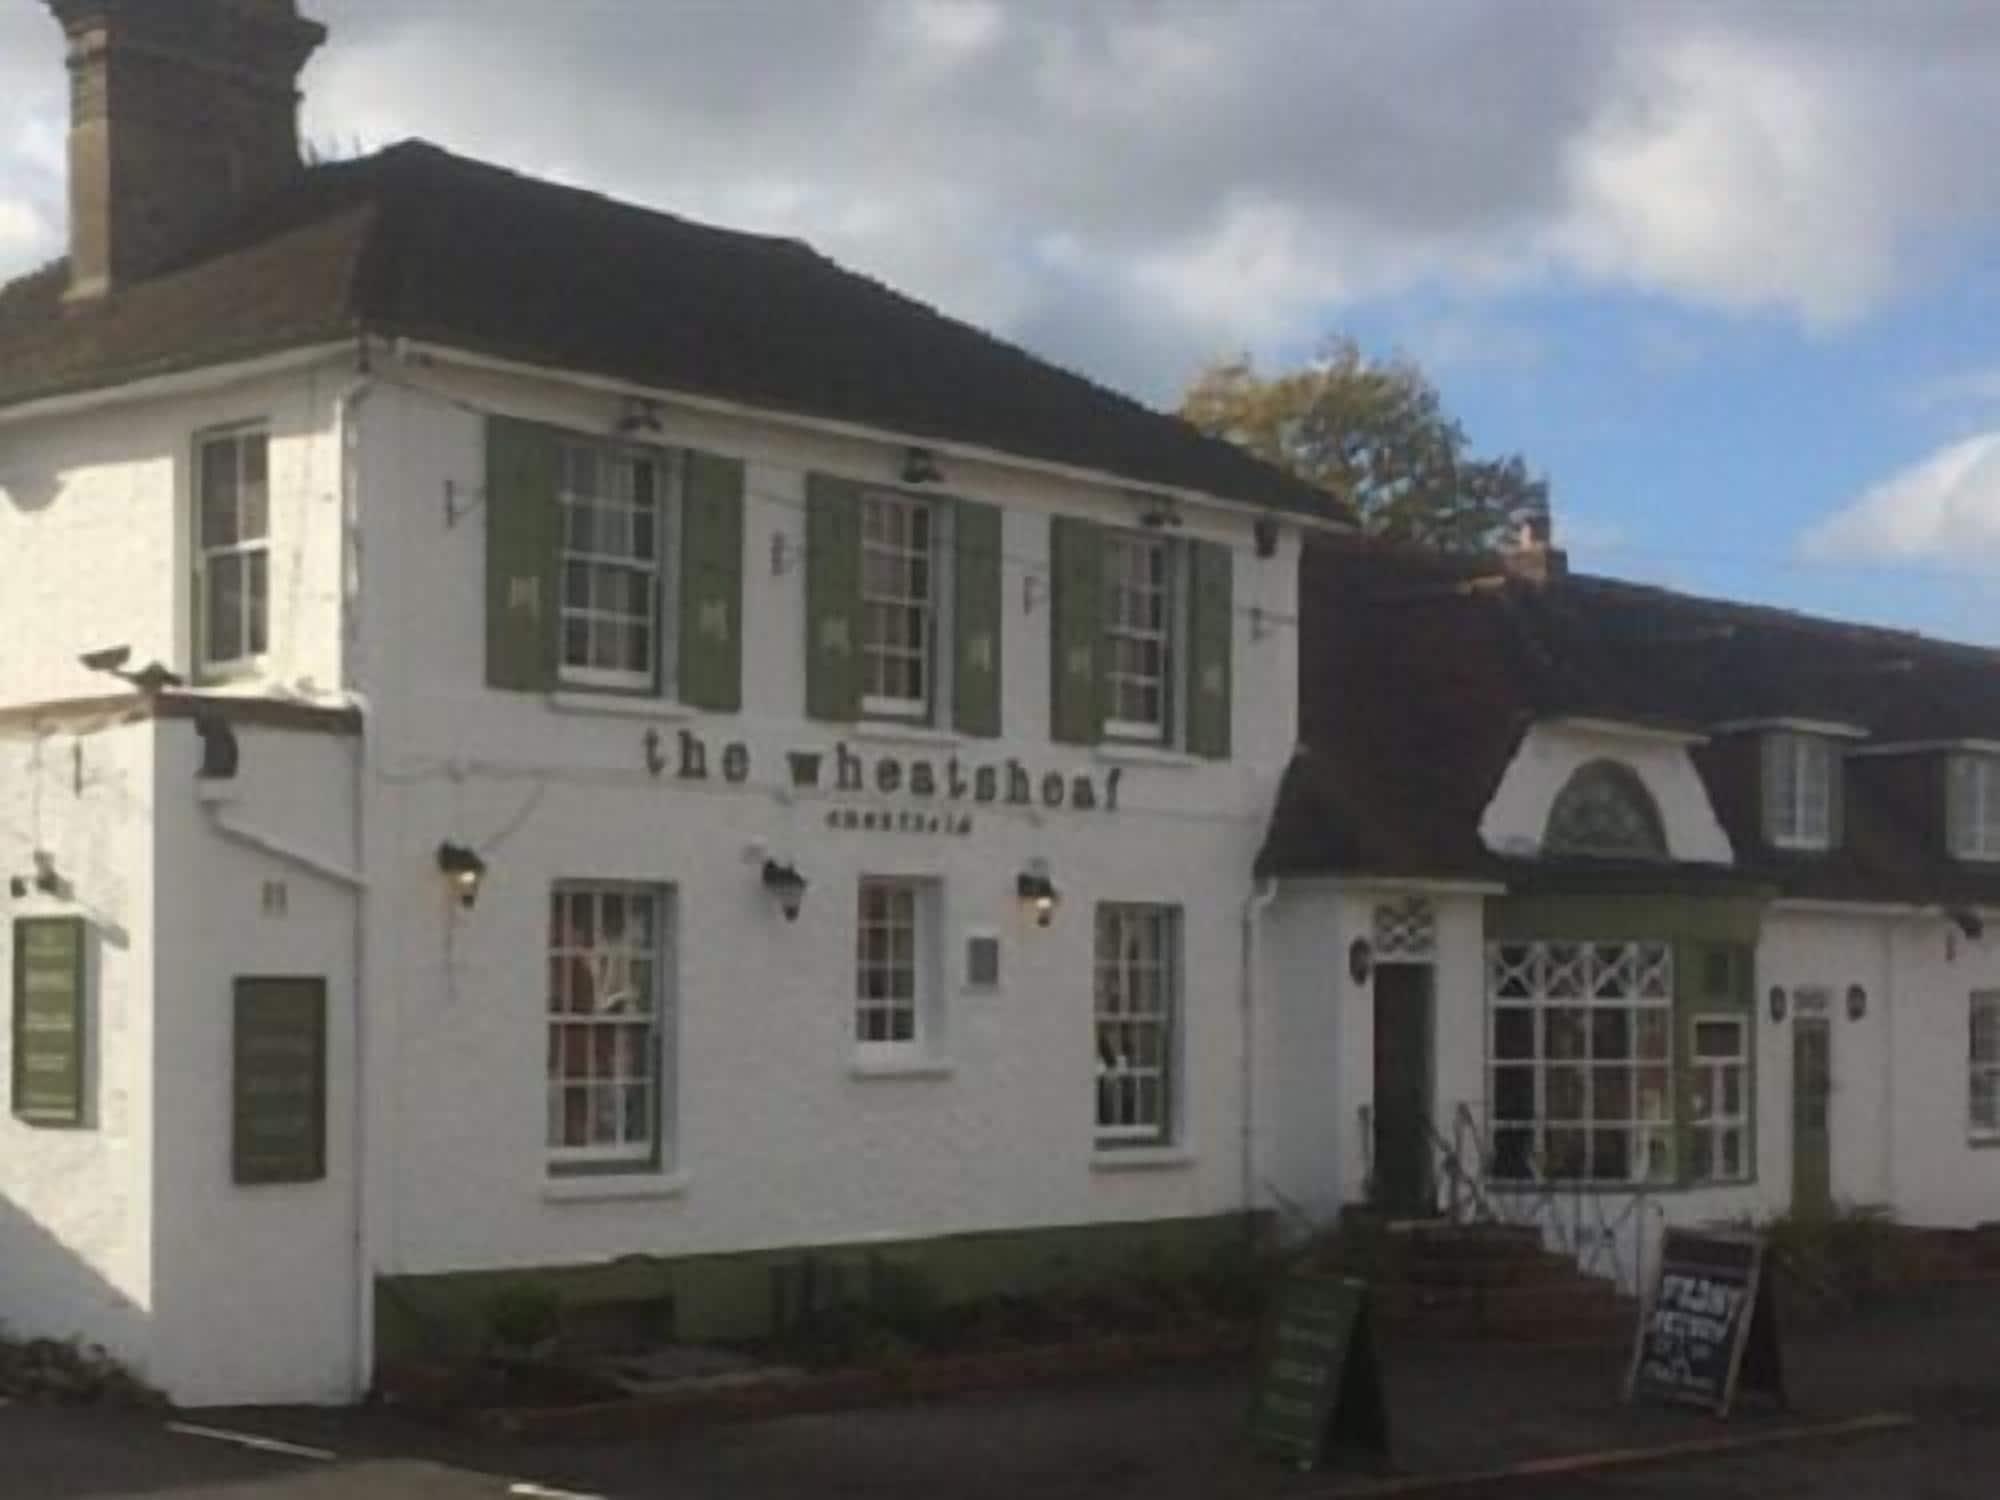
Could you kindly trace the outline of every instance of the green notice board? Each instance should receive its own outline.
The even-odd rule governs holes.
[[[1356,1446],[1378,1454],[1387,1453],[1387,1421],[1380,1369],[1374,1346],[1366,1283],[1327,1277],[1297,1277],[1283,1287],[1257,1372],[1250,1419],[1251,1442],[1263,1453],[1308,1469],[1322,1464],[1335,1446]]]
[[[253,1185],[314,1182],[325,1177],[326,1063],[326,984],[318,978],[245,978],[236,982],[234,1001],[233,1118],[233,1178],[238,1184]]]
[[[14,923],[13,1113],[24,1122],[40,1126],[73,1127],[85,1124],[85,1040],[87,1005],[86,925],[81,918],[19,918]]]

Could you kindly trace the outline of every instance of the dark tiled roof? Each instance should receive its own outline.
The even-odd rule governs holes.
[[[0,405],[349,336],[363,330],[810,416],[842,420],[919,438],[949,440],[1302,515],[1332,515],[1331,499],[1233,447],[836,265],[800,242],[717,229],[455,157],[423,143],[405,143],[366,159],[314,168],[176,269],[125,289],[100,305],[65,309],[60,263],[0,289]]]
[[[1478,823],[1528,725],[1566,714],[1709,731],[1734,723],[1792,717],[1852,725],[1866,733],[1858,749],[2000,737],[2000,652],[1591,576],[1560,576],[1542,585],[1510,576],[1494,558],[1445,558],[1350,537],[1313,540],[1303,561],[1300,647],[1302,748],[1287,773],[1260,865],[1269,874],[1333,872],[1485,879],[1524,885],[1589,877],[1589,862],[1523,864],[1486,851]],[[1749,880],[1795,896],[1884,902],[2000,904],[2000,871],[1955,860],[1945,852],[1943,758],[1933,750],[1849,757],[1841,847],[1828,854],[1790,854],[1767,846],[1760,827],[1758,739],[1747,733],[1715,733],[1692,757],[1737,854],[1736,876],[1682,865],[1660,879]],[[1606,885],[1645,884],[1644,871],[1597,867]]]

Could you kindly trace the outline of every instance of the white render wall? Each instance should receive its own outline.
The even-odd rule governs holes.
[[[0,928],[0,975],[13,975],[13,918],[42,915],[86,917],[91,999],[86,1046],[86,1128],[32,1128],[0,1106],[0,1323],[13,1332],[101,1343],[149,1373],[157,1367],[156,1280],[150,1214],[155,1141],[152,1031],[154,1015],[153,831],[145,814],[153,799],[150,727],[105,725],[90,733],[10,729],[0,736],[0,896],[12,877],[32,874],[36,847],[53,855],[57,870],[73,887],[72,901],[36,894],[7,902]],[[12,1077],[12,1024],[0,1025],[0,1080]]]
[[[357,428],[362,584],[357,665],[376,735],[368,817],[375,994],[397,1122],[377,1248],[382,1271],[407,1274],[892,1238],[1228,1212],[1241,1207],[1241,914],[1277,778],[1294,745],[1296,641],[1287,624],[1254,641],[1246,618],[1236,624],[1234,757],[1225,763],[1052,745],[1048,738],[1048,515],[1059,510],[1131,524],[1131,496],[946,457],[946,492],[1005,507],[1004,740],[814,723],[803,717],[804,484],[812,469],[889,481],[902,449],[668,408],[664,440],[746,458],[744,712],[690,716],[673,707],[493,693],[484,687],[484,513],[446,527],[443,495],[482,487],[487,410],[603,434],[621,407],[602,393],[412,365],[390,370],[361,405]],[[642,880],[672,887],[678,942],[673,1003],[678,1091],[673,1163],[651,1179],[549,1180],[544,1145],[546,899],[562,878]],[[1104,1156],[1093,1150],[1092,905],[1097,900],[1176,902],[1184,911],[1182,1130],[1173,1150]],[[830,807],[922,807],[914,798],[783,793],[784,753],[844,745],[866,757],[1001,763],[1122,781],[1118,813],[974,807],[969,838],[829,830]],[[858,1077],[851,1045],[855,884],[863,873],[929,876],[941,892],[944,1027],[933,1069],[917,1077]],[[1190,512],[1186,532],[1235,544],[1237,609],[1295,614],[1296,539],[1267,561],[1254,557],[1248,522]],[[443,897],[434,851],[447,838],[486,849],[492,872],[476,911],[459,914]],[[801,919],[788,927],[760,885],[752,845],[796,863],[811,883]],[[710,778],[696,785],[645,770],[643,736],[651,727],[672,754],[683,730],[706,743]],[[1023,921],[1013,882],[1039,856],[1068,899],[1049,931]],[[982,930],[1001,935],[1003,984],[993,993],[964,992],[964,938]],[[717,763],[730,742],[749,749],[749,783],[725,786]],[[775,538],[792,561],[774,574]]]
[[[0,555],[8,558],[6,589],[0,595],[0,706],[106,694],[120,685],[79,666],[81,652],[130,645],[134,668],[156,660],[186,676],[193,657],[193,477],[196,438],[209,429],[261,422],[270,432],[272,638],[267,674],[258,687],[311,694],[339,687],[342,569],[338,411],[348,371],[337,361],[279,375],[206,384],[198,391],[130,400],[69,416],[0,420]]]

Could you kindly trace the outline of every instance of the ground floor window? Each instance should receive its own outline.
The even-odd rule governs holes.
[[[1096,1137],[1101,1145],[1123,1145],[1171,1140],[1174,1129],[1172,1071],[1179,999],[1179,912],[1167,906],[1106,904],[1097,908],[1095,934]]]
[[[568,882],[555,885],[551,896],[548,965],[547,1137],[551,1161],[556,1170],[652,1164],[660,1159],[664,1145],[663,961],[666,949],[667,897],[660,888],[622,883]]]
[[[1987,1139],[2000,1138],[2000,989],[1974,992],[1970,998],[1969,1074],[1969,1131],[1976,1138]]]
[[[1748,1025],[1741,1017],[1704,1016],[1695,1018],[1693,1030],[1693,1056],[1690,1067],[1692,1085],[1689,1175],[1698,1182],[1738,1182],[1750,1176],[1748,1129]]]
[[[857,914],[855,1032],[857,1047],[863,1052],[915,1050],[923,1046],[933,945],[931,932],[933,904],[928,882],[911,879],[869,877],[860,882]]]
[[[1612,1182],[1661,1181],[1672,1176],[1672,1052],[1673,948],[1665,942],[1582,943],[1526,942],[1493,944],[1489,949],[1490,1173],[1495,1179]]]

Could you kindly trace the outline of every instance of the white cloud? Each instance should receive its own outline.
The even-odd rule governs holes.
[[[2000,563],[2000,432],[1992,432],[1951,445],[1870,489],[1852,504],[1808,530],[1801,543],[1805,556],[1814,561],[1973,561],[1981,564]]]
[[[307,76],[309,139],[346,149],[420,134],[454,149],[693,215],[798,236],[915,294],[1157,398],[1201,355],[1313,342],[1347,305],[1402,290],[1438,288],[1458,298],[1576,279],[1651,290],[1699,307],[1764,311],[1819,326],[1866,314],[1949,251],[1954,231],[2000,223],[2000,179],[1985,166],[2000,120],[2000,6],[1945,0],[1924,7],[1744,6],[1709,0],[1617,7],[1589,0],[1259,1],[1165,0],[769,0],[641,5],[622,0],[303,0],[333,31]],[[49,252],[61,213],[62,45],[42,6],[0,0],[0,202],[26,206],[44,228],[0,241],[0,277]]]
[[[1920,411],[1962,407],[2000,406],[2000,365],[1992,368],[1966,370],[1928,382],[1911,394],[1911,404]]]

